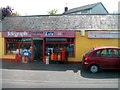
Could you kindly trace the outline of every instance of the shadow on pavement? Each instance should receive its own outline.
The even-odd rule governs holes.
[[[106,70],[98,71],[100,72],[93,74],[95,73],[92,73],[87,70],[85,70],[81,69],[81,73],[80,73],[82,77],[87,78],[100,79],[113,78],[119,79],[120,77],[120,72],[118,71],[114,71]]]
[[[37,62],[35,63],[18,63],[14,62],[2,61],[2,68],[5,69],[11,69],[26,70],[39,70],[54,71],[60,71],[73,70],[75,72],[79,72],[77,71],[81,69],[81,64],[42,64]]]

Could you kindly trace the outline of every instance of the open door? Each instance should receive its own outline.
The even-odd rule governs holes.
[[[42,64],[42,57],[43,59],[42,54],[42,44],[43,40],[41,39],[39,39],[35,40],[37,39],[33,40],[34,48],[34,62],[41,62]]]

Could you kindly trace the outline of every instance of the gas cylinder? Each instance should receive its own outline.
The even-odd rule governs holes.
[[[64,47],[62,50],[62,59],[60,60],[65,61],[66,57],[66,51]]]
[[[55,60],[55,53],[53,53],[53,60]]]
[[[54,55],[54,60],[58,60],[58,56],[56,52]]]
[[[58,53],[58,61],[62,60],[61,59],[61,55],[62,54]]]
[[[26,62],[25,61],[25,57],[23,55],[22,59],[22,63]]]
[[[28,56],[25,56],[25,63],[28,63]]]
[[[52,53],[50,57],[52,61],[53,59],[54,61],[53,56],[54,58],[54,53]]]

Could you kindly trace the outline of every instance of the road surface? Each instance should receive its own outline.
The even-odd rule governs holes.
[[[49,65],[31,64],[8,64],[5,66],[6,65],[2,65],[4,66],[2,70],[2,88],[118,88],[119,86],[119,73],[116,71],[102,71],[96,74],[93,74],[82,69],[81,66],[77,65],[64,65],[66,64]]]

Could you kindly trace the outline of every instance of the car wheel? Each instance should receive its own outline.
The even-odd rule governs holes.
[[[91,65],[89,69],[90,69],[90,72],[95,73],[97,73],[99,71],[99,67],[96,65]]]

